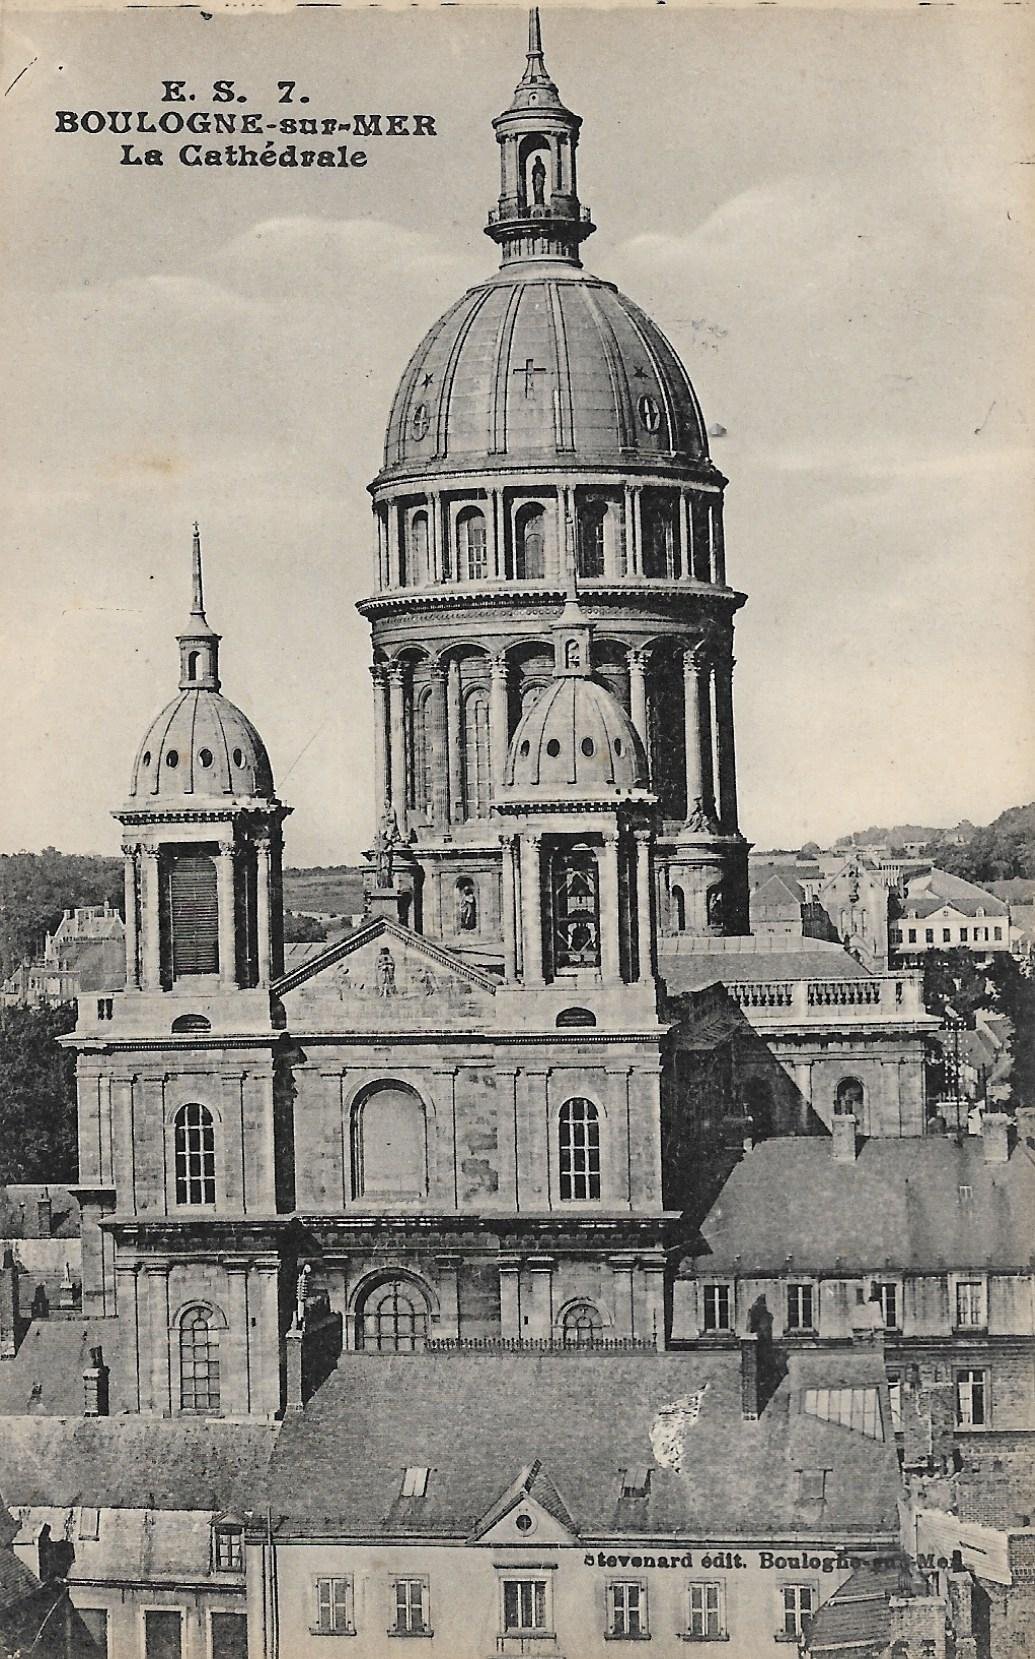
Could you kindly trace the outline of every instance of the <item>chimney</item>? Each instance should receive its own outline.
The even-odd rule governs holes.
[[[853,1163],[856,1158],[856,1138],[857,1120],[853,1113],[835,1113],[831,1121],[832,1153],[834,1161],[841,1163]]]
[[[18,1304],[18,1272],[12,1249],[7,1246],[0,1264],[0,1358],[13,1358],[17,1350]]]
[[[296,1320],[285,1334],[285,1415],[291,1415],[301,1412],[303,1407],[303,1330]]]
[[[38,1237],[42,1239],[48,1239],[52,1237],[52,1201],[48,1191],[45,1187],[43,1194],[37,1199],[37,1225]]]
[[[984,1160],[986,1164],[1006,1164],[1009,1159],[1009,1117],[1004,1113],[986,1111],[983,1115],[981,1128],[984,1152]]]
[[[757,1331],[740,1337],[740,1359],[742,1415],[746,1421],[756,1421],[760,1413],[759,1342]]]
[[[90,1363],[83,1371],[84,1397],[84,1415],[88,1417],[108,1416],[109,1412],[109,1368],[104,1364],[102,1346],[97,1346],[90,1349]]]

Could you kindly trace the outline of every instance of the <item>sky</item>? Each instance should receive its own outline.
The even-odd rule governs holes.
[[[0,322],[4,603],[0,617],[0,847],[114,852],[133,754],[154,713],[176,692],[176,633],[188,611],[191,522],[202,523],[209,619],[222,634],[223,689],[260,727],[290,817],[286,856],[293,865],[353,861],[373,832],[369,636],[353,605],[370,591],[372,529],[366,485],[377,471],[391,394],[425,328],[467,287],[492,274],[496,253],[480,229],[499,188],[491,117],[505,106],[524,65],[524,12],[456,7],[438,10],[309,10],[277,15],[139,11],[5,16],[0,164],[5,299]],[[1032,360],[1028,296],[1035,152],[1030,14],[1023,10],[575,10],[543,8],[546,60],[566,102],[583,116],[579,188],[599,227],[584,260],[654,315],[688,366],[725,475],[728,578],[750,597],[738,619],[736,705],[742,827],[755,844],[793,846],[877,823],[982,821],[1035,795]],[[370,139],[365,169],[185,169],[167,139],[163,168],[120,166],[121,137],[55,132],[55,110],[161,110],[161,81],[182,76],[198,91],[231,76],[253,109],[276,110],[276,81],[292,79],[315,113],[432,113],[437,137]]]

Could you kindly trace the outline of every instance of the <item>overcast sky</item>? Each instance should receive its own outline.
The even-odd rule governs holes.
[[[352,604],[369,590],[371,523],[365,485],[377,470],[390,397],[412,347],[449,301],[495,268],[481,225],[498,188],[491,116],[505,106],[523,65],[523,12],[306,10],[278,17],[144,11],[6,20],[4,66],[3,134],[6,372],[0,849],[118,850],[110,810],[123,800],[138,739],[177,684],[175,634],[187,611],[191,520],[203,525],[209,618],[222,633],[224,688],[263,732],[286,801],[291,863],[354,860],[372,829],[368,635]],[[1018,7],[971,14],[947,7],[857,15],[760,9],[581,13],[545,8],[546,59],[566,101],[584,116],[579,186],[599,225],[585,262],[648,309],[682,354],[717,437],[713,455],[727,475],[728,575],[750,598],[738,624],[737,723],[743,827],[759,845],[793,845],[877,822],[982,820],[1034,795],[1030,272],[1033,143],[1030,15]],[[276,80],[295,79],[314,113],[431,112],[438,138],[371,140],[365,170],[183,169],[168,141],[164,169],[119,166],[120,138],[54,134],[54,109],[159,109],[160,80],[181,75],[198,85],[233,75],[255,109],[274,110]]]

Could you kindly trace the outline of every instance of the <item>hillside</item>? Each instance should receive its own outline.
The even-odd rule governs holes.
[[[359,914],[363,912],[363,873],[365,866],[342,866],[284,869],[284,907],[293,912],[325,916]]]
[[[964,846],[948,845],[935,839],[926,850],[928,855],[941,867],[954,874],[979,883],[1007,881],[1017,878],[1035,879],[1035,801],[1026,805],[1007,809],[988,825],[976,830],[970,840]]]

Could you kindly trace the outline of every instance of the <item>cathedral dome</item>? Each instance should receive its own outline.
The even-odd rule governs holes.
[[[614,287],[565,262],[506,265],[493,280],[469,290],[429,331],[410,360],[393,401],[385,442],[384,473],[508,465],[563,465],[566,455],[581,464],[624,469],[637,462],[663,468],[708,463],[706,428],[696,394],[675,351],[653,320]]]
[[[132,774],[130,799],[141,804],[167,805],[186,798],[274,799],[274,786],[270,761],[261,737],[246,716],[220,692],[204,688],[185,688],[161,711],[149,728],[138,751]]]
[[[520,720],[511,742],[505,774],[506,791],[525,799],[530,795],[553,799],[592,798],[649,789],[647,759],[640,737],[613,694],[597,682],[576,674],[555,679]]]

